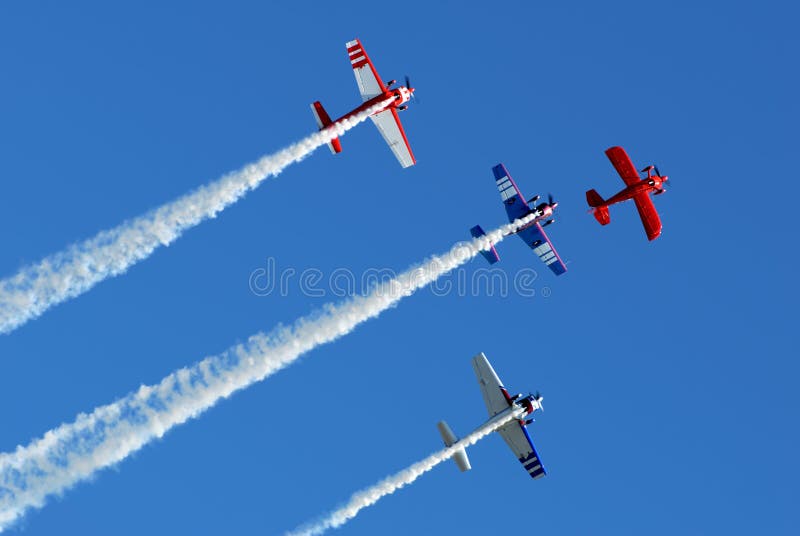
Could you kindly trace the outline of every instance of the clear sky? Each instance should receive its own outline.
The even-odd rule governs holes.
[[[4,2],[0,10],[0,276],[185,193],[315,130],[309,103],[320,99],[334,117],[360,102],[343,44],[358,36],[385,80],[410,75],[420,100],[401,116],[419,164],[403,171],[370,123],[347,134],[336,157],[324,148],[124,274],[0,338],[0,451],[5,452],[84,412],[248,337],[338,299],[330,276],[379,268],[400,270],[465,238],[476,222],[488,229],[505,222],[490,167],[503,161],[526,196],[552,192],[561,204],[549,233],[570,271],[557,279],[516,239],[500,244],[501,267],[510,277],[533,268],[535,295],[422,291],[342,340],[317,350],[278,375],[247,389],[25,518],[12,534],[272,534],[288,530],[335,507],[356,491],[440,448],[435,422],[443,418],[464,435],[487,418],[468,359],[483,350],[512,392],[542,391],[546,410],[529,429],[549,476],[532,482],[497,435],[470,448],[473,471],[461,475],[450,462],[364,512],[341,531],[347,534],[519,533],[560,534],[787,534],[797,532],[798,364],[794,328],[798,295],[795,236],[798,93],[796,7],[786,2],[570,2],[390,3],[153,2],[123,6],[99,2]],[[676,186],[655,201],[665,228],[659,240],[648,244],[632,204],[611,208],[612,224],[602,229],[587,212],[585,189],[611,195],[623,186],[602,151],[613,145],[625,146],[638,168],[655,162]],[[285,292],[255,293],[250,274],[272,265],[282,273],[295,269]],[[319,270],[324,279],[309,292],[298,282],[303,270]],[[469,281],[484,264],[476,258],[459,275]]]

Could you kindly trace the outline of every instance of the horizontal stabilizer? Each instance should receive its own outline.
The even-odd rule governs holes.
[[[489,250],[481,251],[481,255],[485,258],[490,265],[500,261],[499,256],[493,244]],[[475,238],[487,235],[483,230],[480,225],[476,225],[470,229],[471,236]]]
[[[610,217],[607,204],[605,206],[605,200],[600,196],[596,190],[592,189],[586,192],[586,198],[589,206],[594,208],[593,213],[596,220],[602,225],[606,225],[610,223]]]
[[[312,111],[314,114],[319,130],[321,130],[333,124],[328,114],[320,102],[316,101],[311,106]],[[338,137],[331,139],[328,145],[332,153],[340,153],[342,150],[341,143]]]
[[[438,429],[446,447],[450,447],[458,441],[455,435],[444,420],[436,424]],[[466,449],[462,448],[456,451],[451,457],[461,471],[464,472],[470,470],[471,466],[465,450]]]
[[[593,213],[596,220],[602,225],[606,225],[610,223],[610,216],[609,212],[608,207],[599,207],[594,209]]]

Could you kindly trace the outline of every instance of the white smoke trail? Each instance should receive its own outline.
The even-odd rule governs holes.
[[[502,419],[491,420],[461,440],[451,446],[431,455],[399,472],[384,479],[377,484],[353,494],[348,502],[342,507],[332,512],[319,521],[306,525],[286,534],[286,536],[315,536],[323,533],[329,529],[340,527],[355,517],[363,509],[372,505],[385,496],[393,493],[400,488],[412,483],[418,478],[441,463],[451,458],[458,449],[469,447],[491,433],[519,416],[520,412],[509,414]]]
[[[109,230],[103,231],[94,237],[24,268],[15,275],[0,281],[0,334],[10,332],[30,320],[39,316],[52,306],[84,293],[106,278],[122,274],[134,264],[148,257],[160,246],[167,246],[190,228],[217,214],[255,188],[268,177],[277,175],[290,164],[298,162],[332,139],[343,134],[389,104],[392,99],[388,99],[338,124],[311,135],[274,154],[265,157],[171,202]]]
[[[377,287],[365,296],[358,296],[327,306],[287,327],[279,326],[268,334],[260,333],[217,356],[208,357],[193,365],[173,372],[156,385],[142,386],[136,391],[108,405],[99,407],[89,414],[82,414],[72,423],[61,425],[26,446],[20,446],[13,452],[0,454],[0,532],[30,508],[43,506],[48,495],[60,493],[99,470],[119,462],[151,441],[162,436],[173,427],[199,415],[219,401],[290,364],[304,353],[347,334],[360,324],[376,316],[442,275],[461,265],[517,229],[536,218],[530,215],[473,240],[455,245],[447,253],[434,257]]]

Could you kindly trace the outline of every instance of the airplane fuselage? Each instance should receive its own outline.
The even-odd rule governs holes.
[[[401,86],[394,89],[388,89],[383,93],[376,96],[366,101],[353,110],[333,121],[334,125],[335,124],[352,117],[388,99],[394,99],[388,103],[384,109],[388,109],[393,108],[398,109],[411,98],[414,89]]]
[[[509,415],[513,414],[516,419],[520,419],[524,417],[526,413],[525,409],[517,405],[510,405],[507,409],[503,410],[499,413],[489,419],[482,425],[476,429],[476,431],[488,425],[495,423],[500,422],[508,418]]]
[[[553,205],[546,203],[542,203],[534,208],[530,209],[528,213],[522,217],[526,217],[532,214],[538,214],[532,221],[515,231],[515,234],[524,229],[526,229],[552,216],[556,207],[557,207],[558,203],[553,203]]]
[[[642,180],[627,187],[608,199],[601,205],[606,207],[615,204],[631,199],[636,196],[643,193],[648,193],[653,190],[656,195],[664,191],[662,177],[657,176],[653,176]]]

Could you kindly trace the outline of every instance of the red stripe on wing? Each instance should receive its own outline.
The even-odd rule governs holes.
[[[405,133],[396,108],[391,108],[392,113],[395,121],[398,127],[409,154],[413,163],[416,164],[416,160],[409,143]]]

